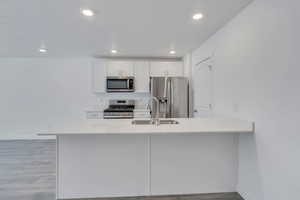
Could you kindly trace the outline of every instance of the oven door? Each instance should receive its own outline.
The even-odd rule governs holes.
[[[134,91],[132,87],[130,87],[130,82],[131,78],[127,78],[121,77],[123,78],[117,77],[107,77],[106,86],[106,91],[109,92],[132,92]]]

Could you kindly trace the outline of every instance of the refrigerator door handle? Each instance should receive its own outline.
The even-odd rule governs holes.
[[[151,117],[154,117],[156,113],[153,112],[155,112],[153,108],[154,108],[153,102],[153,98],[151,101],[149,99],[148,106],[149,104],[150,113]],[[153,78],[150,77],[149,86],[150,93],[151,97],[154,96],[153,91],[153,86],[154,82]]]
[[[150,94],[152,95],[153,79],[153,78],[150,77],[149,86]]]
[[[168,109],[167,116],[169,119],[172,115],[172,110],[173,98],[172,94],[173,96],[172,86],[171,79],[169,79],[168,82],[168,100],[167,98],[168,104]]]
[[[174,90],[175,90],[174,86],[173,81],[170,80],[170,88],[171,86],[170,93],[170,98],[171,102],[170,100],[171,105],[170,114],[170,118],[174,118],[175,117],[174,114],[175,114],[174,111],[174,107],[175,109],[174,104]]]

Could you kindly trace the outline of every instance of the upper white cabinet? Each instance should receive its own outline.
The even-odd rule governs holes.
[[[92,88],[93,92],[98,93],[102,93],[106,92],[106,61],[102,59],[94,59],[92,62]]]
[[[106,76],[133,76],[135,79],[135,92],[140,93],[149,93],[149,82],[151,76],[183,76],[183,63],[174,61],[157,61],[135,60],[118,60],[98,59],[94,59],[92,63],[92,89],[94,93],[106,93]]]
[[[150,62],[150,76],[183,76],[183,63],[178,61],[177,62],[173,61],[152,61],[154,62]]]
[[[133,62],[129,61],[114,61],[111,60],[107,61],[107,76],[134,76],[134,67]]]
[[[145,61],[137,61],[135,62],[134,63],[134,67],[135,85],[135,91],[138,92],[144,93],[149,92],[150,71],[150,69],[149,62]]]

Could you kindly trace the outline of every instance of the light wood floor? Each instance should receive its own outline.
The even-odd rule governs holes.
[[[55,200],[55,170],[56,166],[55,159],[56,152],[55,151],[55,140],[35,140],[31,141],[23,140],[16,140],[14,141],[0,141],[0,200]],[[111,198],[99,199],[102,200],[244,200],[236,193],[221,193],[219,194],[209,194],[193,195],[171,196],[149,197],[116,198]]]
[[[55,199],[55,171],[56,167],[55,160],[55,140],[23,141],[0,141],[0,199],[7,200],[51,200]]]

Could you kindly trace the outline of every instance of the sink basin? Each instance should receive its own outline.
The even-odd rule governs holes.
[[[133,120],[132,123],[134,125],[154,125],[155,123],[154,121],[150,120]],[[179,122],[175,120],[160,120],[160,124],[179,124]]]
[[[154,121],[150,120],[133,120],[132,123],[134,125],[150,125],[155,124]]]
[[[179,122],[175,120],[160,120],[160,124],[179,124]]]

